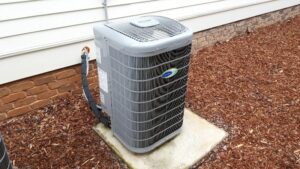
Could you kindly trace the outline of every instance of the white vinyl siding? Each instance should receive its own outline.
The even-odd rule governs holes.
[[[80,59],[79,55],[82,47],[87,45],[93,48],[93,35],[92,28],[94,24],[104,22],[105,18],[104,13],[103,0],[2,0],[0,3],[0,71],[2,72],[8,69],[19,69],[12,71],[9,75],[0,73],[0,84],[50,71],[79,63]],[[141,15],[161,15],[176,19],[192,29],[195,32],[254,16],[295,5],[300,4],[300,0],[247,0],[243,1],[237,0],[107,0],[108,8],[108,16],[111,22]],[[37,63],[37,67],[32,66]]]

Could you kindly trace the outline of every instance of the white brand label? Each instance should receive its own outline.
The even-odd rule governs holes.
[[[105,103],[104,95],[101,91],[100,94],[100,100],[102,105],[106,104]]]
[[[96,57],[97,60],[100,65],[101,63],[101,51],[99,47],[96,47],[95,53]]]
[[[100,88],[107,93],[108,93],[108,85],[107,72],[106,72],[103,70],[99,68],[98,74],[100,77],[99,82],[100,80]]]

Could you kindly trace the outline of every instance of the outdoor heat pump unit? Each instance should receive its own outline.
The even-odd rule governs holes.
[[[140,153],[144,153],[152,150],[178,134],[183,123],[184,103],[187,86],[188,73],[192,38],[192,32],[186,27],[174,20],[165,17],[155,16],[140,17],[126,22],[100,24],[95,26],[94,28],[100,89],[100,97],[102,110],[110,116],[112,132],[117,139],[128,149],[133,152]]]

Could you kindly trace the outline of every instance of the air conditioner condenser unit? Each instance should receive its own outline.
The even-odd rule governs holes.
[[[98,71],[100,87],[100,97],[102,110],[106,112],[111,118],[111,125],[114,136],[117,137],[126,148],[133,152],[142,153],[148,152],[152,150],[178,134],[183,122],[184,104],[187,85],[188,73],[192,39],[192,32],[186,27],[174,20],[165,17],[155,16],[147,16],[134,19],[130,21],[124,22],[101,24],[95,26],[94,30],[96,47]]]

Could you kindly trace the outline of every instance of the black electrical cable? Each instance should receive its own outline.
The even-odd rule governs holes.
[[[96,105],[96,104],[92,96],[89,88],[89,84],[87,78],[87,73],[88,59],[87,52],[83,52],[81,56],[82,63],[81,74],[82,79],[83,91],[85,95],[89,105],[91,109],[94,113],[97,118],[98,118],[100,122],[104,124],[105,126],[110,128],[111,122],[110,117],[104,114],[102,111],[101,107]]]

